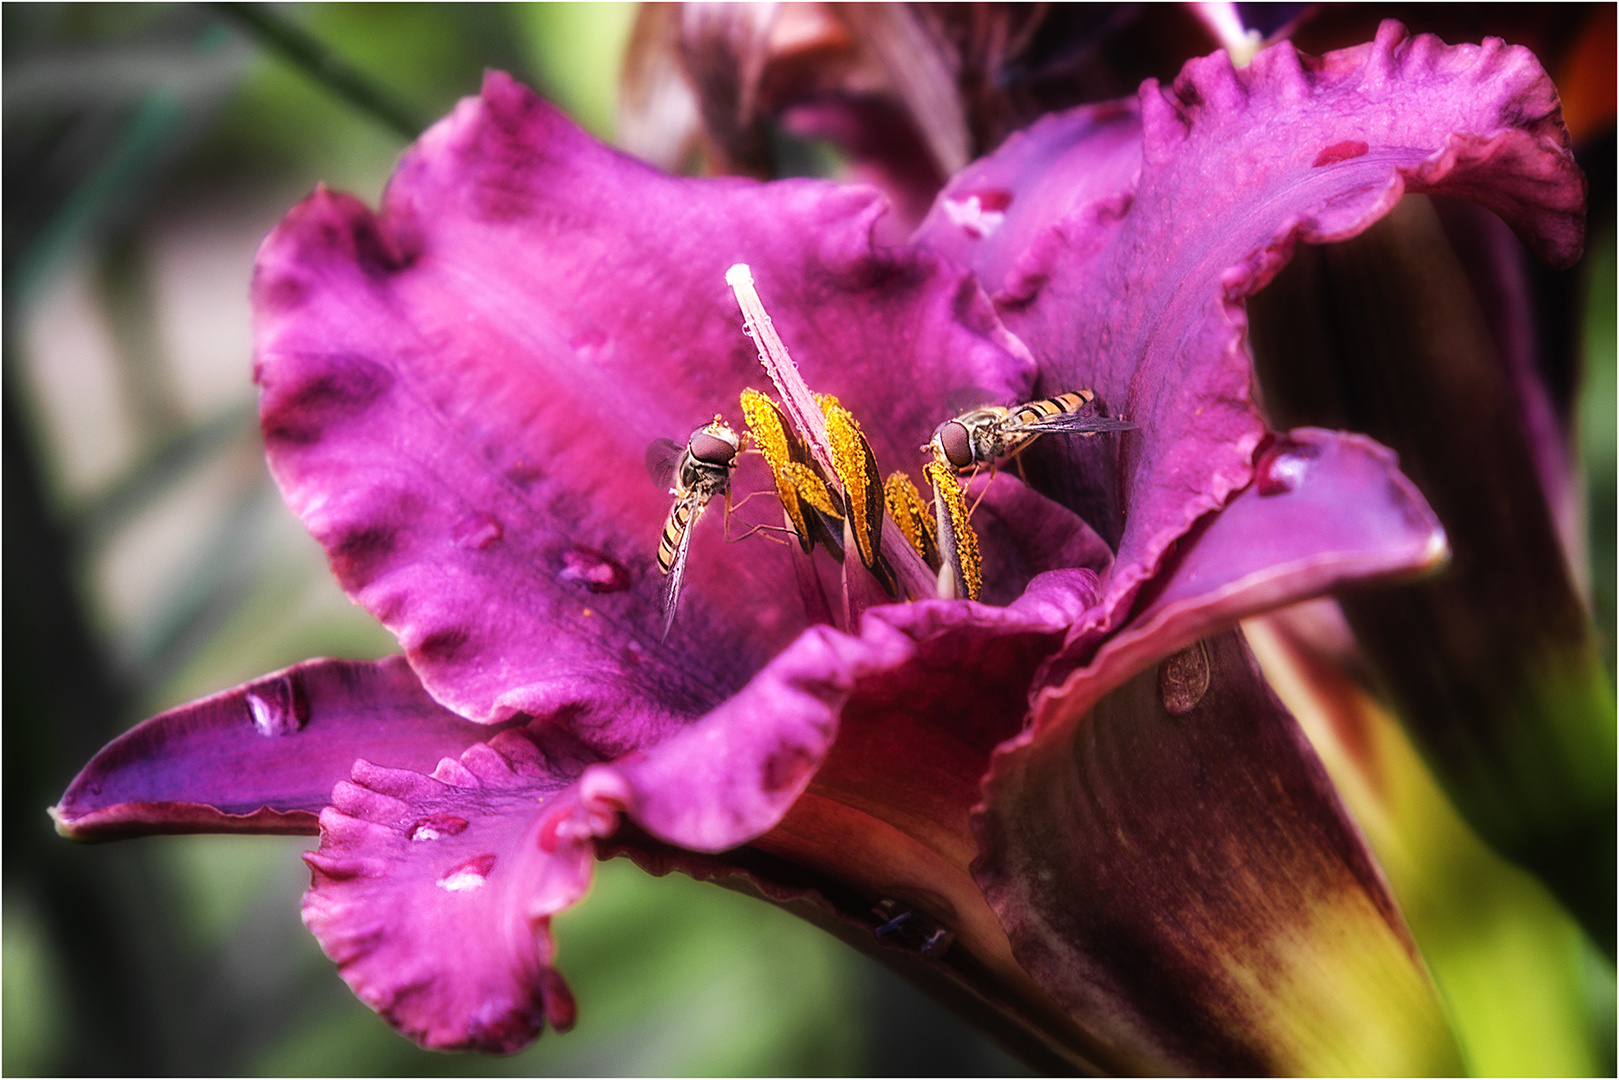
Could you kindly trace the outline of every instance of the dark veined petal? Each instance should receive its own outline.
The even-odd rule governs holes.
[[[1222,505],[1252,477],[1251,457],[1265,430],[1252,403],[1244,299],[1271,279],[1298,242],[1325,243],[1357,234],[1388,211],[1408,189],[1466,196],[1502,214],[1541,254],[1559,261],[1573,257],[1581,244],[1583,184],[1568,150],[1552,86],[1530,52],[1497,42],[1451,47],[1385,22],[1375,43],[1317,58],[1302,57],[1285,41],[1260,52],[1246,69],[1235,70],[1224,52],[1190,62],[1172,86],[1146,83],[1138,100],[1143,149],[1137,183],[1068,205],[1039,186],[1044,170],[1010,169],[1002,180],[1032,185],[1031,214],[1062,213],[1039,229],[1017,220],[1021,192],[1011,189],[1003,234],[1031,238],[1021,252],[993,252],[983,263],[993,273],[1015,269],[1011,289],[1001,283],[1003,316],[1042,362],[1041,392],[1092,387],[1105,411],[1135,421],[1140,430],[1119,440],[1043,440],[1026,462],[1038,485],[1075,509],[1120,548],[1104,614],[1114,624],[1175,543],[1201,515]],[[1094,113],[1067,124],[1049,123],[1007,150],[1011,158],[1035,160],[1042,133],[1083,156],[1094,142],[1116,175],[1128,173],[1119,134],[1129,117],[1102,124]],[[936,216],[918,238],[938,250],[956,251],[972,237]],[[947,187],[941,207],[959,193]]]
[[[760,378],[723,277],[728,265],[749,261],[772,298],[772,316],[809,380],[860,415],[884,418],[871,441],[883,463],[912,458],[954,386],[977,384],[1014,394],[1027,385],[1033,362],[1005,332],[973,279],[928,255],[873,247],[870,231],[883,206],[874,192],[810,181],[675,180],[598,144],[505,75],[490,74],[481,97],[465,101],[406,154],[376,215],[351,198],[319,191],[291,214],[261,248],[255,277],[256,375],[264,390],[260,415],[273,470],[289,503],[323,544],[342,585],[397,634],[429,691],[459,713],[484,722],[582,701],[615,702],[630,744],[665,730],[662,714],[699,715],[735,691],[806,625],[786,549],[765,542],[722,553],[717,504],[697,527],[679,630],[661,647],[653,553],[670,500],[641,470],[644,448],[655,438],[683,439]]]
[[[1290,716],[1268,695],[1237,639],[1208,638],[1246,615],[1356,582],[1429,571],[1445,556],[1444,531],[1388,451],[1362,436],[1301,428],[1275,440],[1258,458],[1256,482],[1187,537],[1124,628],[1100,645],[1081,627],[1039,673],[1033,721],[997,749],[974,817],[983,856],[977,873],[1023,965],[1092,1035],[1118,1053],[1165,1071],[1341,1071],[1440,1068],[1450,1061],[1446,1030],[1384,885]],[[1234,874],[1233,894],[1277,895],[1250,914],[1199,904],[1204,873]],[[1286,897],[1319,893],[1326,907],[1289,914]],[[1177,726],[1209,699],[1214,710],[1194,725],[1219,747]],[[1372,1009],[1378,979],[1390,979],[1396,1011]],[[1078,868],[1119,863],[1106,879],[1077,881]],[[1336,977],[1349,986],[1341,1012],[1329,998]],[[1365,958],[1343,943],[1365,930]],[[1330,925],[1339,919],[1358,928],[1337,939]],[[1287,1012],[1291,993],[1301,995],[1296,1016]],[[1215,684],[1226,686],[1231,696],[1210,697]],[[1144,898],[1165,897],[1160,914]],[[1199,959],[1221,970],[1198,974]]]
[[[1394,446],[1446,525],[1457,555],[1447,574],[1417,584],[1346,595],[1343,609],[1394,708],[1468,822],[1498,851],[1541,876],[1610,955],[1614,947],[1615,707],[1580,580],[1580,548],[1567,549],[1572,499],[1565,445],[1534,375],[1534,345],[1522,286],[1491,279],[1513,273],[1513,244],[1498,221],[1479,222],[1470,209],[1411,200],[1371,231],[1346,244],[1307,252],[1255,305],[1255,355],[1274,421],[1326,422],[1364,429]]]
[[[1442,1009],[1385,883],[1303,734],[1266,685],[1238,632],[1202,640],[1148,668],[1082,710],[1050,753],[1001,756],[986,792],[989,808],[978,821],[985,855],[976,872],[1024,967],[1073,1014],[1119,1050],[1150,1062],[1152,1071],[1203,1074],[1454,1074],[1461,1066]]]
[[[52,813],[61,832],[74,838],[95,840],[169,832],[315,833],[317,815],[358,757],[399,768],[424,770],[492,734],[489,728],[466,721],[435,703],[423,690],[402,657],[370,663],[323,660],[310,661],[156,716],[136,726],[101,750],[71,784]]]

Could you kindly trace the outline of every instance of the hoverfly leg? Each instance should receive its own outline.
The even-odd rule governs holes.
[[[751,526],[747,531],[736,537],[731,536],[729,530],[733,512],[738,510],[762,491],[754,491],[735,504],[731,500],[731,492],[728,488],[725,495],[725,503],[723,521],[723,535],[726,543],[740,542],[747,539],[757,533],[765,533],[765,538],[774,542],[787,543],[783,538],[769,534],[774,533],[787,533],[796,535],[792,529],[782,526],[775,526],[762,523]]]
[[[747,531],[739,536],[731,537],[727,532],[725,539],[727,543],[739,542],[747,539],[758,533],[764,534],[764,538],[774,542],[785,544],[789,542],[783,537],[770,534],[776,533],[796,535],[793,529],[781,526],[775,526],[761,523],[750,526]]]
[[[727,512],[738,510],[754,498],[761,494],[765,493],[764,489],[760,489],[752,492],[746,496],[740,501],[733,504],[728,501],[727,506]],[[729,493],[727,497],[729,501]]]
[[[984,497],[997,474],[997,461],[991,461],[989,479],[972,504],[968,509],[967,513],[969,521]],[[981,466],[975,465],[973,471],[967,479],[967,484],[971,483],[979,473]]]

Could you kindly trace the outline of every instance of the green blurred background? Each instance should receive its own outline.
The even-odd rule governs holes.
[[[391,637],[341,595],[314,543],[280,501],[264,467],[254,413],[247,286],[257,241],[319,180],[375,201],[407,136],[477,89],[484,68],[500,67],[539,88],[600,136],[611,138],[617,70],[634,13],[630,5],[346,5],[261,7],[10,4],[1,9],[4,70],[4,933],[2,1070],[8,1074],[1018,1074],[1022,1068],[878,966],[773,908],[681,878],[652,879],[622,862],[605,863],[589,899],[557,920],[561,964],[581,1000],[578,1029],[507,1060],[426,1054],[399,1037],[348,992],[297,918],[306,840],[179,836],[90,848],[59,841],[42,811],[103,742],[146,715],[311,656],[377,657],[396,650]],[[1613,973],[1537,886],[1484,852],[1419,776],[1410,801],[1431,800],[1432,835],[1411,844],[1422,866],[1445,854],[1448,877],[1427,906],[1390,869],[1480,1072],[1613,1072]],[[1592,244],[1587,384],[1581,412],[1598,620],[1612,655],[1614,617],[1615,427],[1614,249],[1611,214]]]

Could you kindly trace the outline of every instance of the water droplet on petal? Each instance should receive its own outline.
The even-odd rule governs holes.
[[[1158,676],[1160,698],[1167,713],[1174,716],[1184,716],[1195,708],[1210,687],[1212,675],[1207,649],[1201,640],[1168,657],[1160,663]]]
[[[971,239],[981,239],[994,233],[1004,223],[1006,210],[1012,200],[1012,193],[1003,189],[983,189],[985,190],[956,192],[942,200],[940,204],[947,217]]]
[[[563,553],[561,569],[558,574],[559,579],[565,582],[584,585],[593,592],[606,593],[621,591],[629,587],[630,581],[629,571],[619,562],[599,551],[579,544]]]
[[[295,734],[303,728],[308,718],[308,707],[301,691],[290,674],[278,677],[255,684],[245,695],[251,721],[258,732],[265,737],[277,737]]]
[[[1288,493],[1297,489],[1305,480],[1310,470],[1312,460],[1319,455],[1316,447],[1279,437],[1261,455],[1255,466],[1257,491],[1262,497]]]
[[[411,841],[433,841],[449,836],[455,836],[466,830],[469,824],[468,820],[452,815],[440,814],[423,817],[412,824],[409,834]]]
[[[457,522],[452,531],[454,542],[460,547],[475,550],[483,550],[502,539],[504,531],[503,526],[499,519],[486,512],[478,511],[465,516]]]
[[[597,328],[587,328],[570,337],[569,346],[584,358],[589,358],[601,350],[609,341],[607,334]]]
[[[495,854],[483,854],[469,859],[459,864],[441,877],[436,884],[451,893],[474,891],[484,885],[496,861]]]

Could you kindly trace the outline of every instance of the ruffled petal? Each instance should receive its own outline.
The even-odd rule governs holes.
[[[438,765],[431,774],[358,762],[320,817],[322,846],[306,857],[315,875],[304,905],[305,921],[356,993],[403,1032],[429,1048],[510,1052],[527,1044],[548,1023],[561,1030],[572,1023],[573,1002],[552,964],[551,916],[579,899],[589,886],[596,839],[616,833],[622,814],[653,835],[689,848],[711,852],[745,843],[776,825],[822,764],[838,728],[838,709],[867,670],[904,666],[912,646],[903,636],[878,630],[858,640],[818,627],[806,634],[737,695],[661,743],[609,762],[554,717],[501,733]]]
[[[1106,638],[1090,623],[1080,623],[1040,677],[1044,703],[1027,738],[1041,738],[1047,712],[1071,715],[1072,708],[1061,704],[1070,694],[1098,694],[1154,660],[1251,615],[1327,593],[1344,586],[1408,578],[1436,569],[1449,556],[1445,530],[1416,487],[1399,470],[1396,456],[1386,448],[1360,435],[1301,427],[1271,440],[1257,457],[1255,482],[1181,540],[1166,568],[1139,597],[1127,626]]]
[[[145,720],[101,750],[75,779],[52,812],[61,833],[77,839],[102,840],[131,835],[192,832],[315,833],[317,814],[358,757],[404,769],[426,769],[444,755],[452,755],[491,735],[488,728],[465,721],[429,698],[401,656],[372,663],[312,660]]]
[[[324,545],[342,585],[397,634],[429,691],[457,712],[482,722],[593,699],[625,710],[699,715],[735,691],[806,625],[786,550],[763,542],[722,554],[717,523],[699,522],[679,632],[660,646],[654,552],[670,499],[645,477],[641,460],[651,440],[684,437],[718,412],[734,414],[740,389],[763,380],[724,283],[729,264],[750,262],[808,381],[868,418],[877,458],[889,469],[915,460],[951,389],[970,384],[1015,394],[1028,385],[1033,361],[1006,333],[972,279],[924,254],[872,247],[871,227],[884,208],[872,191],[820,183],[672,179],[596,143],[508,77],[491,73],[482,92],[424,135],[402,162],[377,216],[352,199],[319,191],[290,215],[261,248],[255,278],[257,378],[264,390],[260,414],[273,470],[288,501]],[[769,485],[757,472],[738,479],[739,494]]]
[[[1118,440],[1044,440],[1027,463],[1039,486],[1079,512],[1120,550],[1103,617],[1115,623],[1179,536],[1250,481],[1252,453],[1265,432],[1251,399],[1243,298],[1268,282],[1300,240],[1319,244],[1355,235],[1387,212],[1405,190],[1460,194],[1502,214],[1542,255],[1565,261],[1579,252],[1583,183],[1567,146],[1553,87],[1531,53],[1499,42],[1451,47],[1385,22],[1375,43],[1317,58],[1302,57],[1286,42],[1262,51],[1247,69],[1235,70],[1224,52],[1190,62],[1171,88],[1149,81],[1140,92],[1141,166],[1134,187],[1095,194],[1087,188],[1068,209],[1035,181],[1030,213],[1061,212],[1041,230],[1007,218],[1004,236],[1033,236],[1020,252],[994,252],[982,262],[989,274],[1015,272],[997,282],[1007,323],[1042,361],[1041,391],[1093,387],[1107,412],[1134,420],[1141,429]],[[1114,176],[1127,174],[1126,118],[1102,125],[1093,114],[1033,130],[1008,155],[1034,160],[1040,139],[1071,140],[1069,154],[1085,155],[1094,143]],[[958,250],[964,232],[949,233],[940,217],[918,238],[938,250]],[[950,188],[940,197],[943,210],[967,189]],[[1021,194],[1013,189],[1006,211],[1016,214]]]
[[[1380,873],[1299,728],[1264,682],[1238,634],[1228,633],[1200,642],[1140,674],[1087,710],[1057,752],[999,759],[979,825],[985,856],[975,871],[1024,968],[1072,1014],[1108,1043],[1153,1071],[1201,1074],[1447,1074],[1461,1068],[1443,1011]]]
[[[561,1031],[572,1025],[574,1010],[571,994],[551,966],[550,910],[531,899],[559,891],[552,880],[560,874],[570,901],[576,894],[565,886],[580,875],[571,867],[553,867],[537,843],[536,809],[568,783],[568,762],[553,762],[521,731],[508,731],[440,763],[431,775],[357,762],[351,780],[338,784],[320,818],[320,850],[305,855],[313,880],[303,904],[303,919],[359,998],[407,1035],[430,1049],[510,1052],[525,1046],[548,1023]]]
[[[1386,1036],[1391,1018],[1333,1014],[1323,988],[1340,973],[1351,987],[1387,969],[1407,1004],[1429,994],[1419,963],[1405,953],[1404,932],[1383,887],[1291,719],[1255,680],[1242,645],[1197,642],[1242,617],[1353,581],[1417,573],[1433,567],[1446,553],[1442,527],[1386,449],[1360,436],[1302,428],[1275,440],[1258,458],[1256,482],[1188,537],[1123,629],[1102,643],[1080,629],[1037,675],[1033,720],[996,749],[974,819],[983,858],[978,875],[1021,963],[1110,1051],[1153,1071],[1323,1071],[1417,1067],[1419,1058],[1358,1061],[1349,1053],[1364,1024]],[[1266,768],[1283,771],[1312,814],[1285,843],[1302,851],[1329,838],[1300,880],[1289,864],[1271,865],[1280,841],[1257,839],[1251,849],[1214,831],[1210,842],[1229,863],[1251,861],[1243,888],[1305,891],[1331,880],[1345,921],[1365,924],[1377,968],[1356,971],[1314,924],[1277,924],[1275,940],[1253,944],[1251,919],[1226,911],[1196,910],[1194,932],[1174,912],[1197,907],[1197,890],[1176,891],[1214,864],[1190,841],[1167,839],[1200,818],[1229,819],[1231,837],[1266,836],[1266,815],[1293,812],[1244,795]],[[1170,957],[1200,950],[1177,936],[1209,933],[1211,956],[1235,954],[1234,969],[1271,963],[1289,937],[1306,939],[1293,978],[1322,978],[1304,1019],[1277,1014],[1275,1004],[1237,1001],[1230,985],[1189,976],[1180,992],[1127,972],[1165,948]],[[1177,744],[1149,718],[1178,723],[1198,708],[1221,670],[1237,689],[1221,710],[1197,723],[1231,727],[1220,748]],[[1160,855],[1131,871],[1128,894],[1110,891],[1119,883],[1077,883],[1069,870],[1147,850]],[[1167,890],[1166,915],[1157,931],[1126,925],[1112,908],[1153,910],[1141,896]],[[1180,787],[1152,771],[1177,753],[1212,759]],[[1129,791],[1132,829],[1121,838],[1095,806],[1123,803]],[[1115,728],[1105,761],[1098,757],[1099,715]],[[1224,1029],[1233,1016],[1269,1018],[1236,1034]],[[1430,1001],[1418,1026],[1444,1032]],[[1317,1046],[1299,1032],[1312,1024],[1325,1031]],[[1138,951],[1107,957],[1112,942]],[[1093,918],[1083,909],[1094,900],[1102,912]]]

